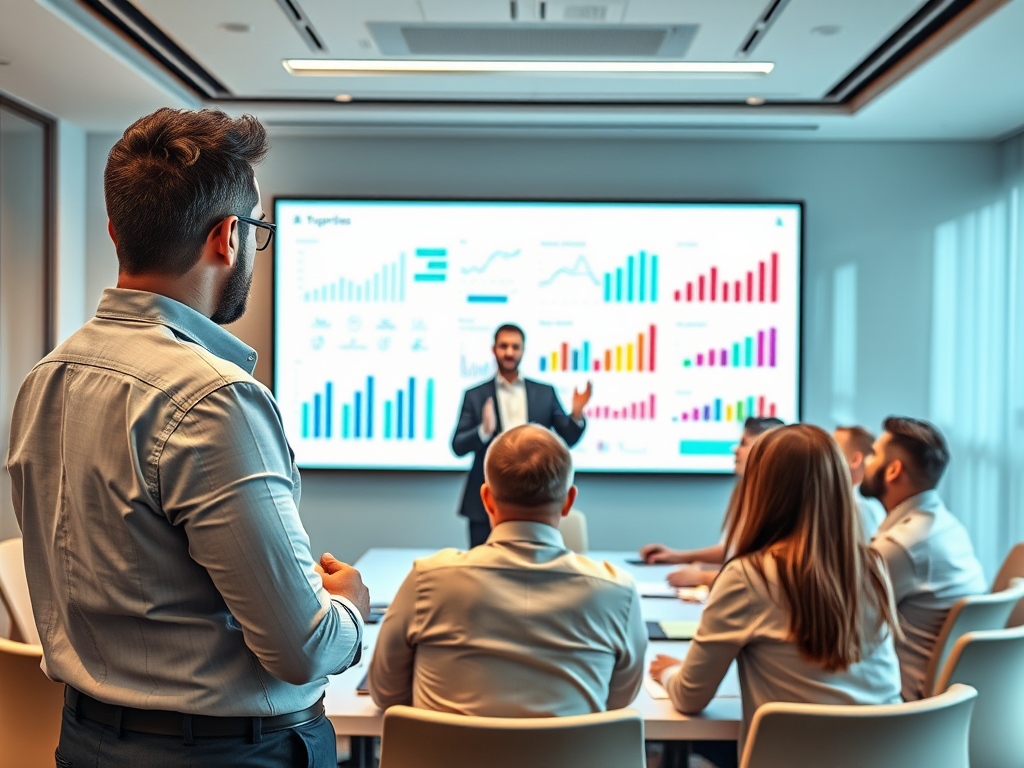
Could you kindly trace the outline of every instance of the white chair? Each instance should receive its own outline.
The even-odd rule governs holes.
[[[1024,710],[1024,627],[967,633],[958,639],[951,652],[936,685],[937,690],[945,690],[957,684],[970,685],[979,691],[970,727],[969,750],[971,768],[1007,768],[1011,766],[1024,766],[1024,730],[1021,726],[1021,714]]]
[[[40,667],[42,647],[0,639],[0,768],[18,768],[53,767],[55,750],[58,744],[63,704],[63,686],[47,679]]]
[[[946,660],[955,643],[960,637],[969,632],[980,631],[1004,628],[1010,615],[1020,600],[1024,599],[1024,579],[1012,579],[1008,588],[997,593],[979,595],[962,598],[950,610],[937,638],[934,651],[927,667],[922,687],[923,695],[932,695],[938,690],[935,686],[936,678],[945,665]]]
[[[1024,541],[1014,546],[1008,554],[994,580],[992,589],[993,593],[1005,590],[1009,585],[1012,578],[1024,578]],[[1019,601],[1011,614],[1006,626],[1013,627],[1024,625],[1024,601]]]
[[[567,548],[578,554],[586,554],[588,550],[588,540],[587,521],[584,513],[574,508],[560,521],[559,528]]]
[[[744,768],[968,768],[968,736],[971,714],[978,693],[971,686],[955,685],[942,695],[910,703],[874,706],[771,703],[758,708],[751,724],[740,766]]]
[[[462,716],[395,705],[385,711],[379,768],[587,768],[643,768],[645,764],[643,721],[638,711],[630,709],[576,716],[541,718],[494,718]]]
[[[38,645],[40,641],[33,615],[26,575],[22,542],[22,538],[13,538],[0,542],[0,597],[7,608],[17,634],[13,638],[31,645]]]

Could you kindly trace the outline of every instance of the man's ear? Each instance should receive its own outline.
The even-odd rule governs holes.
[[[904,468],[901,460],[895,459],[887,465],[884,476],[887,483],[894,483],[900,476],[904,474]]]
[[[855,452],[852,458],[849,463],[849,468],[852,470],[856,470],[860,469],[863,465],[865,460],[865,453],[859,452]]]
[[[224,262],[226,267],[234,267],[239,251],[239,241],[238,220],[237,216],[232,215],[226,217],[211,229],[206,242],[206,249]]]
[[[108,218],[107,230],[110,237],[115,246],[115,250],[117,246],[117,237],[112,223]]]
[[[480,493],[484,508],[492,522],[492,528],[493,526],[493,521],[496,514],[496,506],[492,491],[486,483],[480,487]]]
[[[564,517],[568,515],[572,508],[578,494],[578,489],[574,484],[569,490],[561,512],[561,516]]]

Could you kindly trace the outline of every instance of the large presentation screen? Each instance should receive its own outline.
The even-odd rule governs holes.
[[[275,280],[275,392],[299,466],[309,468],[453,470],[467,468],[471,457],[457,458],[449,448],[465,390],[497,375],[491,348],[496,327],[515,322],[526,331],[522,375],[554,385],[567,412],[575,389],[593,383],[584,436],[572,451],[577,470],[620,472],[729,472],[733,465],[732,451],[747,416],[776,416],[788,422],[798,418],[802,208],[799,203],[653,203],[278,199]]]

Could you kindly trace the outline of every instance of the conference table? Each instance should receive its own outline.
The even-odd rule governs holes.
[[[654,698],[651,691],[659,688],[646,682],[631,707],[639,711],[645,722],[645,739],[691,741],[737,739],[742,715],[737,672],[735,662],[720,685],[716,696],[705,710],[697,715],[684,715],[676,711],[667,698]],[[327,715],[338,735],[353,737],[353,762],[361,765],[370,763],[365,737],[379,736],[382,732],[383,712],[376,707],[369,696],[356,692],[366,673],[375,645],[379,624],[368,624],[365,631],[362,658],[357,665],[331,678],[324,700]],[[636,552],[593,551],[587,553],[587,557],[608,562],[630,573],[637,583],[641,596],[642,615],[645,621],[697,621],[704,606],[699,603],[685,602],[673,596],[646,596],[665,592],[665,576],[677,566],[630,564],[628,560],[636,558]],[[377,607],[389,604],[411,568],[413,560],[431,555],[435,550],[375,548],[367,551],[355,564],[370,591],[372,604]],[[645,669],[657,653],[683,658],[689,642],[651,640],[648,647]]]

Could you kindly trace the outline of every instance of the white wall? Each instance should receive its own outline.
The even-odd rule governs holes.
[[[843,143],[634,140],[346,138],[279,136],[259,177],[268,213],[275,195],[340,195],[717,199],[796,199],[806,201],[804,418],[830,428],[838,417],[857,420],[875,429],[888,413],[928,415],[932,260],[934,231],[941,223],[988,204],[999,189],[998,149],[991,143]],[[464,527],[454,513],[461,481],[458,475],[418,473],[306,473],[301,511],[315,549],[352,559],[371,546],[436,546],[464,544]],[[712,477],[582,476],[579,506],[588,513],[593,548],[635,547],[652,540],[667,540],[678,545],[704,545],[716,539],[730,480]],[[115,256],[106,238],[102,199],[102,166],[115,137],[95,136],[89,138],[87,306],[94,306],[102,287],[116,279]],[[268,381],[271,369],[270,255],[259,257],[249,314],[232,329],[260,352],[257,376]],[[852,316],[836,318],[831,302],[834,289],[848,291],[850,274],[854,301],[843,299]],[[855,342],[852,355],[836,365],[834,342]],[[833,381],[834,371],[853,372],[853,380]]]

